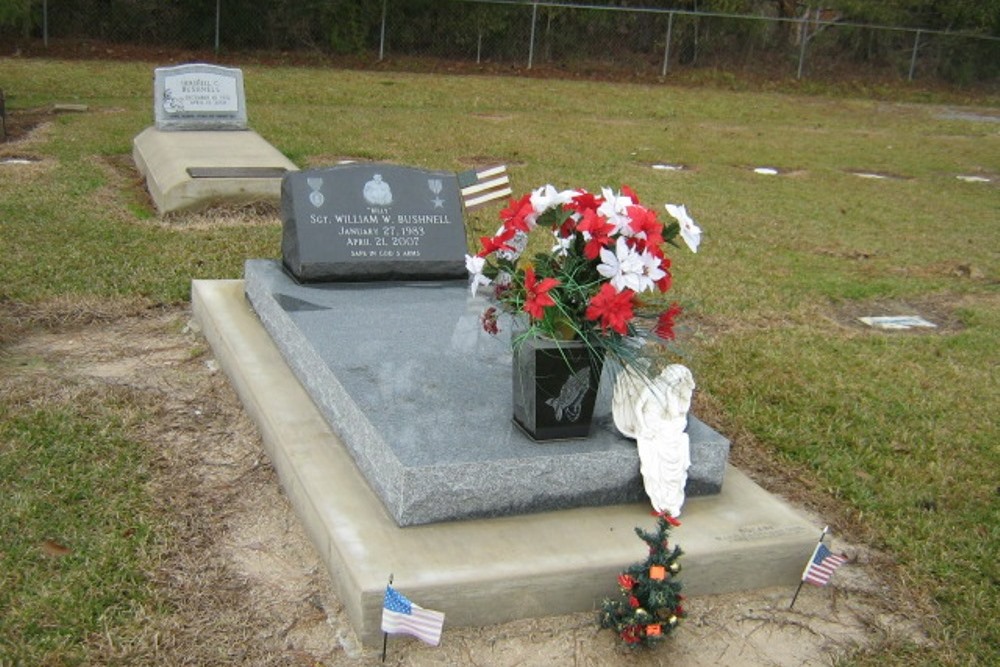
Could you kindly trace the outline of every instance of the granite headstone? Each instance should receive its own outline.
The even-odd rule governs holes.
[[[284,267],[298,282],[311,282],[466,279],[465,256],[467,248],[458,180],[455,173],[373,163],[344,165],[286,174],[282,182],[282,259]]]
[[[247,115],[242,70],[199,63],[154,69],[154,113],[156,129],[165,131],[180,130],[247,130]]]

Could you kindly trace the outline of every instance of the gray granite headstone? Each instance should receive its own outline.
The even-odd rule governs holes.
[[[247,114],[242,70],[200,63],[154,69],[154,113],[156,129],[165,131],[180,130],[247,130]]]
[[[458,180],[454,173],[383,164],[352,164],[286,174],[282,183],[282,259],[286,269],[299,282],[466,279],[465,256],[467,248]]]

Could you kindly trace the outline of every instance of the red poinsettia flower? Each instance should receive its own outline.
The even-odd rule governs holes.
[[[642,249],[648,250],[653,256],[662,257],[662,251],[660,247],[664,242],[662,234],[663,224],[658,220],[655,212],[640,206],[630,206],[626,210],[630,219],[629,226],[635,236],[639,237],[643,240]]]
[[[594,211],[589,209],[583,212],[581,220],[577,226],[578,231],[589,233],[590,239],[585,243],[584,254],[588,260],[594,260],[599,257],[601,248],[612,246],[614,242],[610,235],[615,231],[614,225],[609,222]]]
[[[661,279],[656,282],[657,289],[662,293],[668,292],[672,285],[672,276],[669,271],[671,264],[670,259],[665,256],[661,258],[660,267],[664,272],[665,274]]]
[[[624,289],[619,293],[611,283],[604,283],[597,294],[593,297],[584,315],[588,320],[599,321],[600,327],[605,330],[610,329],[625,336],[628,331],[627,325],[634,315],[635,293],[629,289]]]
[[[477,255],[481,257],[485,257],[499,250],[513,251],[513,248],[506,243],[515,236],[515,230],[504,228],[493,237],[481,237],[480,241],[483,249]]]
[[[620,189],[622,195],[630,198],[634,204],[639,204],[639,197],[631,187],[627,185],[623,184]]]
[[[525,270],[524,286],[525,292],[525,300],[523,308],[533,319],[542,319],[544,308],[556,305],[554,300],[548,291],[560,284],[558,280],[550,277],[537,281],[534,270],[530,267]]]
[[[500,217],[504,224],[505,229],[527,233],[530,231],[530,226],[526,218],[534,212],[530,199],[530,193],[523,196],[520,200],[511,199],[508,207],[501,211]]]
[[[566,205],[567,208],[582,214],[588,210],[595,210],[599,205],[599,201],[596,196],[589,192],[580,190],[577,195],[572,198],[571,202]]]
[[[631,575],[622,573],[618,577],[618,582],[622,589],[627,590],[632,590],[636,583],[636,581]]]
[[[658,318],[656,327],[654,329],[654,333],[661,338],[672,341],[675,337],[674,329],[675,319],[682,311],[681,307],[676,303],[672,303],[668,310],[662,313]]]

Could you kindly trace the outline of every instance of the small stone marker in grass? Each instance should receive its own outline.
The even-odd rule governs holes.
[[[860,317],[859,320],[865,324],[872,327],[889,330],[907,330],[913,328],[936,328],[936,325],[921,317],[916,315],[908,315],[906,316],[878,316]]]

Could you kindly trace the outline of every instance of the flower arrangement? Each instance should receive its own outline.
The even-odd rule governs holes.
[[[673,220],[666,225],[658,219],[656,212],[642,205],[636,193],[624,185],[619,192],[603,187],[600,196],[581,189],[560,191],[548,184],[512,201],[500,214],[502,224],[494,236],[481,238],[481,251],[465,257],[474,295],[480,286],[491,286],[493,300],[506,312],[525,315],[528,328],[518,336],[540,336],[556,340],[581,340],[597,355],[607,353],[626,364],[634,355],[635,341],[652,335],[664,340],[674,339],[674,321],[681,309],[675,302],[659,313],[651,327],[640,328],[637,313],[650,306],[641,299],[646,294],[666,293],[671,287],[670,261],[665,252],[665,244],[675,245],[678,234],[695,253],[702,233],[683,206],[666,204],[666,210]],[[550,230],[554,241],[549,252],[540,252],[525,260],[530,237],[537,230]],[[481,318],[485,331],[496,334],[499,329],[497,306],[488,307]]]

